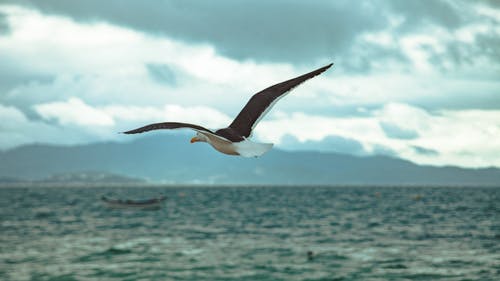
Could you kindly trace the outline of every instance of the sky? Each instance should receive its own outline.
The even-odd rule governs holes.
[[[362,156],[383,155],[405,159],[420,164],[439,166],[448,165],[467,167],[500,167],[500,9],[500,1],[429,1],[365,0],[357,1],[189,1],[118,0],[54,1],[0,0],[0,143],[0,151],[35,143],[70,145],[109,141],[129,141],[136,137],[116,133],[152,123],[167,121],[191,122],[213,129],[227,126],[253,94],[271,85],[292,78],[333,62],[334,66],[321,75],[308,81],[280,100],[255,129],[252,140],[275,143],[276,148],[291,150],[314,150],[345,153]]]

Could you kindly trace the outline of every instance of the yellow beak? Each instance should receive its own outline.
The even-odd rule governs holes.
[[[196,137],[193,137],[190,141],[190,143],[198,142],[200,140]]]

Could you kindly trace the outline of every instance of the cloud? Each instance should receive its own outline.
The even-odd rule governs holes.
[[[397,150],[399,156],[420,163],[434,165],[457,165],[475,167],[481,162],[486,165],[498,166],[498,161],[492,156],[500,152],[500,145],[492,143],[492,139],[498,138],[500,130],[497,120],[500,115],[500,110],[444,110],[432,112],[410,106],[392,104],[374,113],[379,120],[391,120],[406,129],[418,132],[418,137],[406,140],[402,139],[399,143],[404,145],[404,149]],[[483,153],[488,150],[491,153]],[[397,121],[397,116],[401,118]]]
[[[267,142],[272,142],[280,144],[283,137],[287,135],[293,135],[299,142],[314,141],[319,141],[329,136],[335,136],[359,141],[363,144],[367,151],[370,151],[370,145],[377,143],[381,143],[387,138],[380,127],[377,119],[372,117],[337,117],[310,115],[298,112],[290,114],[283,113],[270,120],[265,118],[256,128],[255,131],[256,138],[260,139]]]
[[[98,127],[116,127],[118,122],[126,121],[126,124],[144,122],[156,123],[168,120],[173,120],[198,124],[209,127],[217,128],[227,126],[230,122],[230,118],[226,115],[212,108],[202,106],[184,107],[172,104],[168,104],[163,107],[155,107],[147,106],[143,107],[135,106],[121,106],[117,105],[105,106],[92,106],[75,97],[71,97],[67,101],[61,102],[54,102],[39,104],[34,106],[35,111],[45,120],[56,120],[58,124],[65,126]]]
[[[98,110],[97,110],[86,104],[77,98],[71,98],[65,102],[58,102],[36,105],[35,108],[36,112],[46,120],[56,119],[61,125],[71,125],[73,124],[81,126],[111,126],[115,124],[112,118]]]
[[[40,1],[7,1],[35,8],[43,13],[68,16],[84,24],[104,22],[162,37],[173,38],[188,44],[208,44],[214,47],[217,54],[237,60],[248,60],[261,62],[290,62],[301,65],[309,65],[334,59],[341,70],[355,72],[377,71],[373,67],[385,61],[394,62],[407,66],[408,60],[429,60],[447,72],[457,65],[447,65],[451,59],[467,65],[470,60],[470,55],[492,57],[498,60],[497,54],[490,54],[460,41],[456,33],[475,25],[482,25],[491,31],[484,35],[489,38],[480,49],[496,49],[493,39],[499,36],[496,30],[498,7],[488,2],[458,1],[379,1],[375,4],[371,1],[361,1],[354,5],[348,1],[323,2],[279,1],[254,3],[250,6],[227,0],[210,3],[195,1],[105,1],[91,0],[73,3],[52,0]],[[441,53],[425,42],[401,48],[401,42],[415,36],[430,36],[445,45],[446,51]],[[378,42],[362,42],[367,37],[377,36]],[[387,39],[393,40],[397,44],[388,45]]]
[[[5,34],[9,33],[10,29],[9,25],[8,24],[6,19],[6,15],[4,13],[0,13],[0,34]]]
[[[464,24],[470,12],[464,12],[464,6],[470,6],[466,2],[460,1],[452,1],[454,2],[439,0],[430,2],[414,1],[406,1],[391,0],[387,1],[395,14],[403,15],[404,19],[404,22],[401,28],[406,29],[419,29],[422,25],[432,23],[451,29],[456,28]]]
[[[413,150],[414,149],[416,153],[420,154],[427,155],[435,156],[439,154],[439,152],[435,150],[431,149],[428,149],[423,147],[417,146],[413,146]]]
[[[494,0],[484,0],[483,2],[493,7],[499,7],[500,9],[500,3],[498,1]]]
[[[355,6],[348,1],[325,2],[279,1],[261,1],[247,5],[227,0],[210,3],[195,1],[145,1],[141,2],[129,1],[89,1],[72,3],[46,0],[48,1],[21,1],[28,6],[35,7],[45,13],[52,13],[68,15],[81,22],[105,21],[154,34],[166,36],[195,44],[210,42],[220,54],[239,60],[274,61],[291,61],[301,63],[338,56],[347,48],[359,32],[378,29],[385,25],[386,17],[376,6],[367,1]]]
[[[367,151],[366,151],[361,143],[355,140],[338,136],[329,135],[319,141],[309,140],[302,142],[298,140],[295,136],[287,134],[283,136],[280,140],[279,146],[281,149],[292,150],[306,150],[315,151],[332,152],[336,152],[345,154],[360,155],[368,155]]]
[[[99,137],[94,134],[90,136],[85,132],[71,128],[63,128],[56,125],[50,124],[43,122],[29,119],[19,110],[17,108],[0,104],[0,116],[1,120],[8,120],[8,122],[0,122],[0,150],[8,149],[16,147],[23,144],[42,143],[72,144],[85,143],[91,139],[95,141]]]
[[[2,130],[13,130],[17,128],[17,124],[21,123],[25,123],[27,120],[25,116],[20,111],[13,107],[5,106],[1,104],[0,105],[0,116],[2,120],[8,120],[11,122],[0,122],[0,123]]]
[[[500,126],[497,121],[500,114],[500,110],[448,110],[433,112],[405,104],[388,104],[379,109],[371,110],[369,114],[363,117],[350,118],[307,115],[300,113],[276,115],[274,120],[264,120],[256,129],[256,137],[267,142],[273,142],[288,149],[318,146],[329,151],[338,151],[346,144],[341,141],[349,140],[351,149],[345,147],[341,150],[353,152],[354,143],[359,143],[364,149],[357,153],[392,155],[418,163],[432,165],[456,165],[468,167],[489,166],[499,166],[500,162],[495,155],[500,154],[500,145],[496,140],[500,138]],[[332,145],[338,145],[338,149],[326,145],[330,139]],[[389,132],[382,124],[391,124]]]
[[[144,105],[163,104],[173,100],[179,104],[191,104],[195,101],[200,104],[220,104],[227,107],[224,101],[233,101],[248,88],[253,82],[245,81],[251,73],[258,72],[257,78],[266,77],[261,83],[278,78],[280,72],[284,72],[286,76],[294,74],[290,68],[236,62],[217,55],[210,46],[191,46],[172,40],[146,36],[132,31],[102,23],[81,25],[60,17],[46,17],[34,11],[9,6],[2,8],[9,14],[8,18],[14,28],[12,34],[0,41],[0,58],[3,62],[0,68],[0,73],[12,73],[10,86],[2,98],[3,102],[25,110],[33,104],[64,100],[69,96],[77,96],[92,104],[115,103]],[[240,90],[228,99],[221,89],[230,87]],[[152,79],[160,80],[173,79],[179,84],[165,83],[151,83]],[[174,69],[180,75],[171,78]],[[281,68],[287,70],[276,72]]]
[[[150,64],[146,64],[146,67],[151,77],[156,81],[160,83],[164,83],[171,86],[177,86],[178,82],[178,80],[175,73],[168,65],[162,64],[148,63]]]
[[[132,129],[147,124],[171,120],[175,120],[199,124],[208,128],[219,128],[229,124],[229,117],[214,109],[207,107],[184,107],[177,105],[167,105],[158,107],[118,106],[94,106],[87,104],[78,98],[74,97],[62,102],[43,103],[34,106],[34,110],[40,117],[36,119],[30,119],[20,110],[15,107],[0,104],[0,120],[9,120],[0,124],[0,150],[13,148],[23,144],[42,143],[49,143],[63,145],[85,144],[86,143],[106,140],[123,141],[128,139],[120,138],[118,132]]]
[[[89,103],[114,103],[146,105],[173,103],[188,106],[194,103],[215,107],[232,116],[237,114],[251,94],[272,84],[309,71],[312,67],[294,67],[288,64],[268,64],[235,60],[219,55],[211,45],[190,45],[170,38],[150,35],[95,20],[81,24],[64,17],[48,16],[14,6],[3,6],[9,23],[14,27],[13,32],[0,43],[0,73],[13,73],[6,76],[9,81],[1,86],[9,85],[3,103],[16,106],[28,115],[30,104],[63,100],[70,95],[80,97]],[[397,22],[376,33],[369,31],[358,34],[350,50],[351,54],[339,58],[332,70],[295,90],[293,100],[289,98],[280,101],[279,107],[294,110],[302,108],[307,104],[306,112],[334,112],[331,106],[371,106],[394,101],[418,105],[427,108],[500,108],[500,101],[497,97],[500,82],[485,75],[480,80],[470,73],[491,73],[500,72],[499,68],[488,63],[480,64],[464,72],[452,70],[453,76],[432,72],[412,72],[405,64],[409,62],[424,69],[432,67],[433,50],[446,50],[447,43],[441,42],[441,37],[450,40],[448,45],[453,45],[455,34],[423,30],[428,36],[414,35],[394,36],[393,30],[398,26]],[[487,31],[470,29],[471,44],[475,44],[477,36]],[[347,68],[362,69],[364,75],[353,75]],[[412,58],[409,54],[416,51],[420,56]],[[431,41],[433,48],[422,48]],[[447,58],[443,64],[453,67]],[[358,63],[354,58],[361,58]]]
[[[419,136],[418,132],[426,130],[428,126],[432,122],[430,114],[424,109],[401,103],[388,103],[378,110],[374,110],[374,114],[380,121],[380,125],[386,135],[389,137],[404,139],[414,139]]]
[[[418,133],[415,131],[399,127],[399,126],[394,124],[385,122],[381,122],[380,124],[383,130],[387,137],[391,138],[404,139],[414,139],[418,137]]]

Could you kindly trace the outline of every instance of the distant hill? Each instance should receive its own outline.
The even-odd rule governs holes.
[[[113,174],[121,179],[143,179],[153,183],[214,184],[280,184],[297,185],[306,184],[329,185],[469,185],[474,186],[495,185],[500,186],[500,169],[493,168],[481,169],[467,169],[455,167],[437,167],[416,165],[408,161],[383,156],[361,157],[332,153],[308,152],[290,152],[274,149],[260,158],[245,158],[223,155],[204,144],[189,144],[188,137],[165,134],[154,134],[128,143],[102,143],[74,146],[32,145],[20,147],[0,153],[0,177],[10,181],[56,179],[62,175],[81,175],[87,171],[95,171]]]
[[[110,173],[89,171],[90,172],[72,172],[53,174],[47,177],[40,179],[26,179],[7,177],[0,177],[0,187],[5,186],[9,187],[38,186],[120,186],[143,185],[147,183],[145,180],[128,177]]]
[[[90,171],[88,172],[70,172],[55,174],[49,176],[40,180],[36,180],[37,183],[60,183],[67,184],[65,183],[77,184],[81,183],[90,184],[109,184],[132,183],[143,183],[146,181],[138,179],[119,175],[105,172],[100,172]]]

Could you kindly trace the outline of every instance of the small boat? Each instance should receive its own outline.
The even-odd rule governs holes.
[[[112,199],[102,195],[101,200],[104,202],[110,207],[117,208],[140,208],[144,209],[159,208],[161,207],[163,202],[165,201],[167,197],[163,196],[162,196],[155,198],[146,199],[138,200],[132,200],[128,199],[124,200],[120,199]]]

